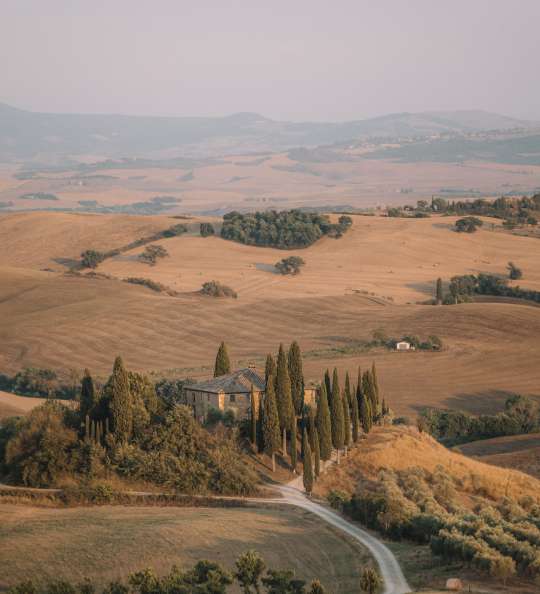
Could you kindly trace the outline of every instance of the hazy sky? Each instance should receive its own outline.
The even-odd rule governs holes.
[[[36,111],[117,113],[163,115],[223,115],[241,111],[256,111],[269,117],[290,120],[345,120],[385,114],[389,112],[476,108],[540,120],[540,0],[161,0],[0,0],[0,101]]]

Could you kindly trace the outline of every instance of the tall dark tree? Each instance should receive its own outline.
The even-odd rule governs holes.
[[[231,366],[227,348],[223,341],[220,345],[216,356],[214,372],[214,377],[216,377],[228,374],[231,372]]]
[[[80,413],[81,419],[85,419],[87,415],[90,415],[96,405],[98,400],[93,379],[88,369],[85,369],[83,378],[81,384],[80,407]]]
[[[325,382],[321,383],[317,409],[316,422],[319,440],[320,450],[320,456],[323,461],[327,461],[331,458],[332,444],[332,435],[330,415]]]
[[[304,428],[303,435],[304,450],[303,467],[303,483],[305,490],[308,495],[312,493],[313,487],[313,467],[311,449],[308,438],[306,430]]]
[[[307,423],[308,437],[310,444],[313,452],[314,446],[314,433],[316,430],[316,426],[315,409],[309,405],[307,413]]]
[[[313,449],[314,459],[314,472],[316,479],[320,474],[320,452],[318,432],[316,428],[314,431],[313,438],[314,445]]]
[[[128,442],[132,434],[133,426],[133,407],[132,396],[129,387],[129,377],[122,360],[119,355],[114,362],[113,371],[108,383],[109,408],[112,425],[112,429],[117,440],[123,442]]]
[[[330,374],[329,370],[327,369],[324,376],[324,381],[326,389],[327,397],[330,398],[331,396],[332,390],[332,386]]]
[[[368,399],[366,395],[361,392],[360,395],[360,421],[362,425],[363,431],[367,434],[371,430],[373,419],[370,400]]]
[[[273,378],[274,386],[276,382],[276,364],[274,359],[272,355],[268,354],[266,358],[265,369],[265,384],[267,383],[270,376]]]
[[[441,305],[443,301],[443,292],[442,279],[438,278],[436,282],[436,304]]]
[[[342,397],[343,417],[343,443],[346,449],[350,446],[351,442],[351,425],[349,404],[345,392]]]
[[[375,390],[371,371],[368,370],[363,373],[362,378],[362,392],[366,399],[370,405],[372,416],[375,417],[377,413],[377,402]]]
[[[264,413],[263,407],[264,397],[259,397],[258,408],[257,433],[257,449],[259,454],[263,453],[265,448],[264,447],[263,423]]]
[[[292,469],[296,474],[297,456],[297,431],[296,420],[293,420],[293,424],[291,428],[290,435],[290,447],[291,465]],[[304,444],[302,443],[302,449]]]
[[[297,416],[301,416],[304,399],[304,381],[301,350],[298,344],[295,340],[291,345],[288,352],[288,369],[291,385],[291,392],[295,413]]]
[[[357,443],[359,436],[359,419],[358,400],[356,394],[352,399],[351,413],[352,429],[352,442]]]
[[[282,343],[279,348],[277,364],[276,397],[281,431],[283,442],[282,446],[284,455],[287,455],[287,431],[291,430],[294,418],[294,410],[291,392],[291,384],[288,372],[287,360]]]
[[[334,368],[332,383],[332,392],[330,400],[330,412],[332,435],[332,442],[333,446],[337,451],[337,460],[339,464],[340,451],[343,447],[344,443],[344,427],[343,410],[342,397],[340,389],[337,369]]]
[[[348,370],[346,373],[345,379],[344,394],[346,398],[346,400],[349,406],[350,407],[352,403],[352,396],[350,380]]]
[[[270,376],[267,383],[264,401],[262,424],[263,432],[264,450],[267,455],[271,456],[272,460],[272,468],[275,473],[275,454],[280,445],[280,432],[279,419],[272,375]]]
[[[257,441],[257,405],[254,390],[253,384],[252,383],[250,394],[250,440],[253,445],[255,445]]]
[[[378,414],[380,411],[381,395],[375,362],[372,363],[371,375],[375,400],[375,407],[374,414]]]

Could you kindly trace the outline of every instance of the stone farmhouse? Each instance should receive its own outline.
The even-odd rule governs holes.
[[[217,377],[186,386],[184,390],[183,403],[192,407],[194,411],[194,416],[200,421],[204,421],[210,409],[214,408],[223,412],[231,410],[237,419],[242,419],[250,416],[251,397],[250,399],[251,389],[253,385],[256,405],[258,409],[260,399],[264,397],[265,383],[264,377],[252,368],[244,368],[229,374]],[[315,405],[316,399],[316,388],[311,387],[304,390],[304,400],[306,404]]]

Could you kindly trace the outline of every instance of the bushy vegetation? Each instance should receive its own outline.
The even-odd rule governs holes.
[[[158,485],[165,490],[192,493],[248,494],[254,492],[257,479],[247,466],[238,447],[235,430],[211,434],[197,423],[190,408],[176,404],[178,399],[172,386],[161,383],[158,388],[161,394],[168,393],[165,400],[156,394],[155,386],[146,376],[126,370],[121,359],[117,357],[111,376],[103,387],[98,386],[87,371],[81,385],[79,410],[72,410],[52,400],[36,408],[25,418],[3,424],[0,433],[0,466],[9,480],[28,486],[56,486],[67,476],[81,483],[98,478],[121,477],[129,482],[136,481]]]
[[[442,442],[449,445],[482,439],[535,432],[540,430],[540,406],[536,401],[524,396],[513,396],[506,400],[504,411],[496,414],[476,416],[465,412],[450,410],[427,409],[421,412],[425,430]]]
[[[215,232],[213,225],[210,223],[204,222],[200,224],[200,233],[201,237],[205,237],[212,236],[216,233]]]
[[[368,344],[369,348],[378,347],[383,347],[391,350],[395,350],[398,343],[401,342],[408,342],[415,350],[436,351],[440,351],[443,347],[443,342],[437,335],[431,335],[423,339],[415,335],[404,335],[400,338],[388,337],[386,333],[383,329],[376,329],[372,335],[372,339]]]
[[[299,210],[291,210],[289,211],[268,211],[243,214],[235,211],[224,215],[224,221],[221,232],[223,238],[250,245],[276,247],[282,249],[304,248],[312,244],[325,235],[339,237],[352,225],[352,219],[347,216],[342,216],[337,224],[332,224],[326,215],[306,212]]]
[[[19,198],[25,200],[37,200],[54,201],[58,201],[59,199],[55,194],[43,192],[34,192],[32,193],[27,193],[20,196]]]
[[[102,262],[107,258],[107,253],[101,252],[94,250],[86,250],[81,253],[81,266],[84,268],[95,268]]]
[[[20,395],[45,398],[50,397],[62,399],[71,399],[76,396],[78,389],[80,378],[76,372],[71,372],[72,378],[71,382],[61,381],[57,374],[53,369],[26,367],[12,376],[0,374],[0,390],[11,392]]]
[[[301,258],[297,256],[291,256],[281,260],[275,264],[275,268],[283,275],[296,275],[300,273],[301,267],[305,265],[305,261]]]
[[[169,238],[181,235],[187,232],[189,228],[184,224],[176,224],[162,231],[157,232],[150,236],[140,238],[121,247],[110,250],[104,252],[95,250],[84,250],[81,255],[80,267],[85,268],[95,268],[105,259],[113,257],[131,250],[153,242],[158,241],[164,238]]]
[[[513,262],[509,262],[507,266],[509,279],[512,280],[518,280],[522,278],[523,274],[521,269],[516,266]]]
[[[177,292],[163,284],[152,280],[147,278],[139,277],[128,277],[123,281],[132,284],[141,285],[146,287],[156,292],[161,293],[165,293],[170,296],[177,296],[179,292]]]
[[[471,485],[464,485],[461,480],[455,479],[441,465],[432,472],[419,468],[396,471],[382,470],[377,481],[364,486],[349,498],[342,493],[330,492],[329,499],[331,503],[368,527],[377,530],[394,539],[407,539],[419,543],[429,543],[433,554],[443,557],[446,561],[461,562],[504,580],[518,573],[532,579],[540,579],[540,507],[527,497],[518,503],[507,497],[492,503],[486,499],[485,486],[473,476]],[[464,489],[481,498],[472,512],[462,506],[458,491]]]
[[[483,225],[483,221],[476,217],[471,216],[459,219],[455,223],[455,230],[458,232],[474,233],[477,229]]]
[[[444,303],[449,304],[460,303],[470,301],[474,295],[481,295],[496,296],[530,300],[540,303],[540,292],[528,289],[523,289],[518,286],[509,286],[507,278],[490,274],[481,273],[477,275],[464,275],[452,277],[449,286],[449,294],[445,296]]]
[[[184,569],[175,566],[167,575],[159,576],[150,568],[130,574],[126,581],[119,580],[112,582],[103,590],[101,594],[225,594],[230,591],[241,591],[247,594],[255,593],[278,594],[325,594],[326,590],[318,580],[313,580],[309,586],[302,580],[297,578],[293,571],[268,568],[265,562],[256,551],[250,550],[237,557],[234,570],[229,571],[217,563],[205,560],[198,561],[192,568]],[[8,590],[8,594],[94,594],[98,591],[95,585],[88,579],[80,583],[72,583],[65,581],[58,581],[39,583],[29,580],[21,583]],[[380,584],[380,578],[374,569],[367,567],[361,577],[370,575],[366,584]],[[363,591],[372,593],[376,590],[372,589]]]
[[[217,281],[209,281],[204,283],[201,289],[202,294],[214,297],[226,297],[237,298],[238,296],[236,292],[231,288],[226,285],[224,285]]]
[[[153,245],[147,245],[144,250],[139,256],[139,260],[144,263],[154,266],[159,259],[169,256],[168,252],[163,246],[157,245],[151,244]]]

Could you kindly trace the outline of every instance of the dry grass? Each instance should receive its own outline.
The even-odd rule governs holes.
[[[0,391],[0,420],[12,416],[21,416],[26,414],[39,405],[46,401],[45,399],[39,398],[33,398],[20,396],[10,393]]]
[[[202,558],[215,560],[233,569],[235,557],[249,549],[256,549],[271,567],[292,568],[304,579],[318,578],[336,594],[355,593],[360,568],[370,559],[366,551],[306,512],[289,509],[234,509],[103,507],[63,509],[47,509],[7,504],[0,506],[0,590],[26,578],[82,580],[87,575],[101,584],[149,566],[161,573],[168,571],[173,564],[188,566]]]
[[[345,462],[338,467],[334,466],[319,480],[316,489],[318,493],[325,494],[331,489],[337,488],[350,493],[354,491],[360,478],[376,480],[380,469],[404,470],[416,467],[420,467],[432,473],[440,466],[461,485],[459,489],[464,504],[476,496],[486,496],[492,500],[497,500],[506,495],[516,499],[528,495],[537,500],[540,489],[540,481],[518,471],[492,466],[445,448],[425,433],[420,434],[416,428],[396,426],[377,428],[358,447],[353,449]]]

